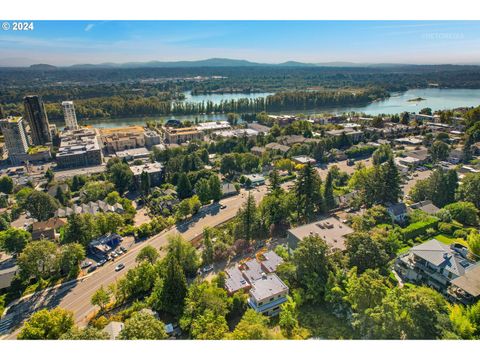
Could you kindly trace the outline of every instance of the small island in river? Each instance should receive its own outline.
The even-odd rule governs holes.
[[[415,102],[424,101],[427,99],[420,97],[416,97],[418,98],[415,98],[407,100],[409,102]]]

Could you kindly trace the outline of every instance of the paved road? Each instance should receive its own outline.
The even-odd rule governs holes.
[[[214,227],[227,221],[234,217],[246,198],[246,193],[242,191],[239,195],[222,200],[221,204],[226,205],[226,209],[220,209],[220,204],[212,204],[204,209],[190,221],[135,245],[124,255],[100,268],[89,276],[72,284],[66,285],[36,294],[30,298],[22,300],[9,311],[14,320],[9,316],[8,325],[10,332],[15,325],[19,325],[34,312],[44,308],[52,308],[58,306],[73,311],[77,325],[86,325],[89,317],[96,309],[89,303],[94,292],[102,285],[106,287],[126,274],[127,270],[135,266],[135,259],[139,251],[148,244],[157,248],[164,247],[167,243],[167,237],[171,234],[180,233],[185,239],[190,241],[201,235],[204,227]],[[257,202],[266,194],[267,190],[265,185],[251,191]],[[116,273],[113,268],[119,263],[123,263],[126,268]],[[18,333],[18,329],[6,337],[9,339],[15,339]]]

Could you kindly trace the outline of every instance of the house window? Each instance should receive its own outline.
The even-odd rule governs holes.
[[[276,298],[273,297],[268,300],[271,301],[272,301]]]
[[[263,302],[259,302],[258,305],[259,306],[263,305]]]

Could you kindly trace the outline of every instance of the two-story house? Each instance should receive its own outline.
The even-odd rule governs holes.
[[[456,279],[464,276],[475,265],[467,257],[468,251],[465,247],[459,244],[446,245],[435,239],[434,239],[413,247],[406,253],[399,256],[395,263],[395,269],[402,278],[415,283],[422,283],[432,287],[447,296],[452,282]]]
[[[264,273],[260,278],[252,281],[252,286],[249,292],[250,297],[249,297],[248,302],[249,306],[257,312],[267,316],[272,316],[277,315],[280,311],[280,305],[286,302],[289,289],[277,275],[273,273],[268,275]]]

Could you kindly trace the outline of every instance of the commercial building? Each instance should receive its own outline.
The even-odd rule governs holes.
[[[19,165],[21,162],[21,158],[27,153],[29,145],[28,140],[24,119],[21,117],[8,117],[0,120],[0,128],[4,137],[5,144],[8,151],[9,159],[13,165]]]
[[[123,160],[124,159],[128,161],[137,160],[142,160],[149,159],[150,157],[150,152],[145,147],[141,147],[141,148],[130,149],[116,152],[116,156],[121,159]]]
[[[133,173],[135,183],[138,189],[141,185],[141,176],[144,172],[148,174],[149,178],[150,186],[156,186],[160,185],[162,180],[163,174],[163,168],[162,164],[158,162],[150,163],[139,165],[131,166],[130,168]]]
[[[101,165],[103,161],[103,157],[101,148],[96,134],[93,129],[81,129],[77,130],[72,130],[64,132],[61,136],[60,145],[56,157],[57,164],[59,168],[81,167],[90,166]]]
[[[30,134],[34,145],[44,145],[51,142],[52,140],[47,114],[43,103],[41,97],[36,95],[26,96],[24,100],[25,114],[28,120],[30,127]]]
[[[76,130],[78,129],[78,125],[75,110],[73,101],[63,101],[62,104],[62,108],[63,110],[66,129],[72,130]]]
[[[236,129],[219,131],[213,132],[214,135],[219,137],[228,138],[232,138],[251,137],[256,136],[260,133],[259,132],[255,130],[247,128],[248,129]]]
[[[128,127],[112,128],[99,129],[101,144],[102,142],[103,146],[108,153],[114,153],[118,151],[122,151],[127,149],[131,149],[139,147],[145,147],[145,143],[144,128],[140,126],[126,126]]]
[[[145,147],[149,149],[161,143],[161,137],[159,133],[154,130],[150,129],[146,128],[148,129],[145,129],[144,134]]]
[[[165,142],[169,144],[180,144],[196,140],[203,140],[203,133],[198,130],[198,129],[194,127],[176,128],[168,127],[164,127]]]
[[[288,230],[287,235],[287,240],[290,248],[295,249],[300,241],[301,241],[306,237],[315,235],[321,237],[330,247],[341,250],[345,250],[345,242],[346,238],[349,234],[353,233],[353,229],[343,223],[338,219],[333,217],[329,217],[324,219],[291,229]]]
[[[204,122],[200,123],[196,126],[197,130],[202,131],[202,132],[207,134],[216,131],[227,130],[232,128],[228,122],[229,121],[212,121],[210,122]]]
[[[251,174],[243,176],[250,182],[250,186],[254,187],[262,185],[266,184],[265,183],[265,178],[263,175],[259,174]]]

